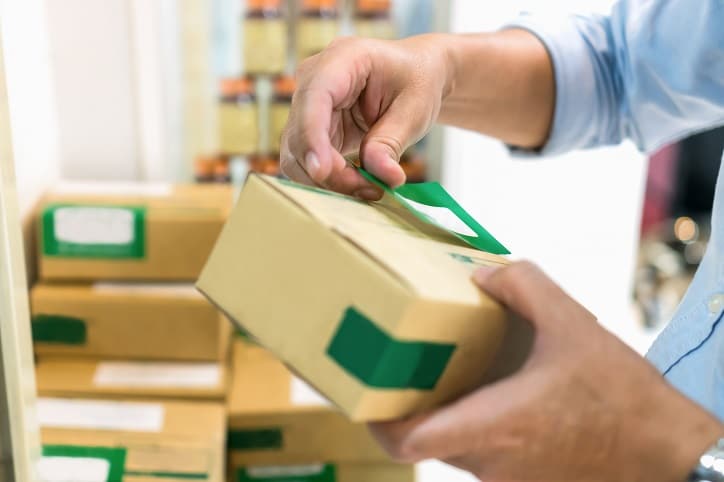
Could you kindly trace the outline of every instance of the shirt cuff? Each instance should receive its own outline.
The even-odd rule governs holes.
[[[502,29],[523,29],[529,31],[541,41],[549,53],[553,66],[556,88],[555,109],[552,127],[547,141],[541,148],[533,150],[510,146],[513,156],[527,158],[559,155],[574,149],[586,147],[596,142],[593,123],[592,106],[596,101],[596,84],[594,72],[590,65],[590,55],[576,26],[575,17],[552,19],[522,14],[519,18],[505,25]]]

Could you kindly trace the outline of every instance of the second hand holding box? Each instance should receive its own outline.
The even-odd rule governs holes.
[[[480,265],[506,265],[508,260],[489,252],[506,253],[505,249],[453,201],[438,184],[409,185],[396,191],[388,190],[382,202],[369,204],[354,198],[263,176],[250,176],[196,286],[240,326],[289,365],[355,421],[396,419],[444,404],[521,365],[531,344],[532,333],[527,324],[513,317],[472,283],[470,274]]]

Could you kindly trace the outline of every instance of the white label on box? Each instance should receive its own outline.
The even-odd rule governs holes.
[[[151,283],[97,282],[92,285],[93,290],[103,293],[114,294],[114,293],[123,294],[131,293],[157,295],[182,297],[203,299],[203,295],[196,289],[193,283]]]
[[[110,470],[110,465],[109,461],[101,458],[79,457],[51,456],[42,456],[36,466],[39,480],[43,482],[107,482]]]
[[[94,385],[101,387],[166,388],[194,388],[198,389],[219,387],[221,376],[220,364],[214,363],[136,362],[102,362],[97,365],[94,377]]]
[[[248,467],[246,470],[251,477],[260,479],[269,478],[292,477],[305,477],[317,475],[323,472],[325,468],[325,464],[312,464],[308,465],[278,466],[268,466]]]
[[[164,417],[164,408],[161,404],[151,403],[129,402],[50,398],[38,398],[37,403],[37,414],[40,427],[100,430],[109,430],[143,432],[159,432],[163,429]]]
[[[134,214],[131,210],[120,207],[106,207],[77,206],[73,207],[59,207],[54,212],[54,233],[57,240],[63,242],[88,245],[93,244],[120,245],[126,245],[131,243],[135,237]]]
[[[172,194],[173,188],[170,183],[158,182],[151,183],[125,182],[105,182],[101,181],[97,182],[67,181],[54,186],[49,192],[56,195],[79,196],[89,196],[98,197],[115,196],[132,197],[136,196],[151,197],[165,197]]]
[[[292,376],[290,393],[291,393],[291,403],[298,406],[331,406],[331,403],[323,396],[307,383],[303,380],[295,376]]]
[[[404,200],[416,210],[426,215],[434,221],[438,225],[446,229],[466,236],[477,237],[477,234],[449,209],[444,207],[431,206],[423,204],[404,198]]]

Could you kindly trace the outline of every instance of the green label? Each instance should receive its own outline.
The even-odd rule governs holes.
[[[338,328],[327,349],[327,354],[338,364],[349,373],[367,386],[384,389],[406,389],[433,390],[442,375],[456,347],[454,344],[418,341],[396,340],[379,327],[354,307],[349,307],[344,314]]]
[[[391,189],[371,174],[360,168],[359,173],[370,182],[376,185],[392,196],[399,203],[419,219],[446,231],[476,249],[494,254],[509,254],[510,252],[472,217],[440,184],[435,182],[406,184],[395,189]]]
[[[227,445],[230,450],[241,451],[266,450],[280,450],[283,446],[283,434],[281,428],[263,428],[259,429],[235,430],[228,431]]]
[[[124,473],[124,469],[126,458],[126,449],[117,447],[101,447],[83,446],[61,445],[44,445],[42,449],[42,457],[61,457],[74,458],[101,459],[106,461],[109,465],[108,476],[105,482],[122,482]]]
[[[146,208],[141,206],[86,205],[73,204],[51,204],[44,209],[41,217],[42,235],[41,233],[42,251],[45,256],[79,258],[138,259],[145,257],[146,215]]]
[[[336,482],[337,478],[336,473],[336,466],[329,464],[317,464],[319,465],[287,466],[251,467],[238,469],[236,475],[236,482],[250,482],[254,481],[275,482]]]
[[[50,343],[68,345],[82,345],[86,343],[87,335],[86,325],[84,320],[77,318],[68,316],[47,314],[39,314],[32,317],[32,337],[34,342]]]

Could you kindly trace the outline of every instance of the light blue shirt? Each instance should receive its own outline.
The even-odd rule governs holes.
[[[556,106],[552,134],[541,154],[555,154],[574,149],[617,143],[630,138],[642,150],[650,152],[663,145],[697,131],[724,124],[724,0],[623,0],[616,4],[609,16],[578,16],[566,18],[555,24],[529,16],[523,16],[509,26],[526,28],[538,36],[546,46],[552,58],[557,88]],[[724,327],[721,322],[724,309],[724,177],[720,168],[712,217],[712,233],[707,252],[685,297],[672,320],[651,348],[647,357],[677,388],[724,420]]]

